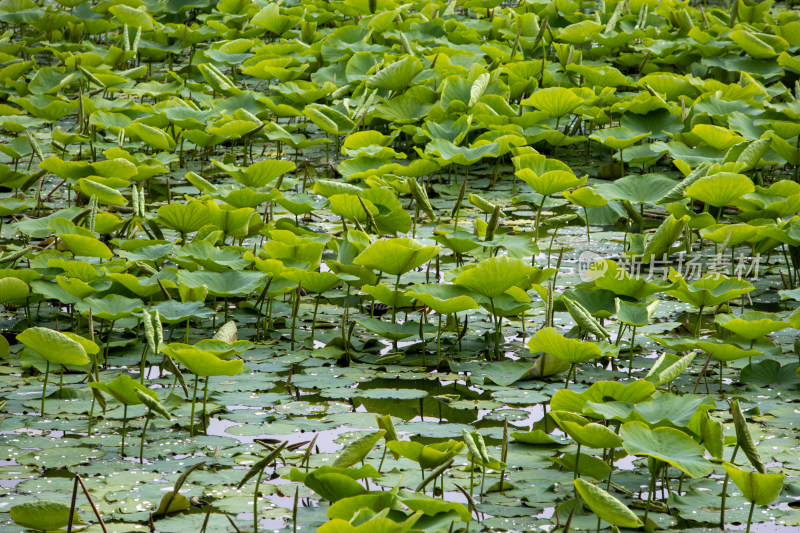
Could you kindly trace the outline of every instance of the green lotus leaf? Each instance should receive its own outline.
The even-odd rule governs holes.
[[[506,256],[500,256],[485,259],[461,272],[455,280],[455,284],[466,288],[480,295],[491,299],[499,297],[513,286],[524,283],[534,271],[533,267],[528,266],[524,261]]]
[[[710,354],[717,360],[726,362],[744,358],[749,358],[763,356],[765,353],[753,348],[743,348],[733,343],[727,343],[715,339],[699,341],[695,344],[699,348]]]
[[[745,471],[738,468],[729,463],[725,463],[723,466],[733,482],[741,491],[746,500],[757,505],[769,505],[779,497],[784,485],[785,474],[771,474]]]
[[[362,291],[368,294],[380,302],[391,307],[400,308],[407,308],[412,307],[413,303],[412,297],[405,295],[402,290],[396,291],[383,284],[379,284],[375,285],[363,285],[361,288]]]
[[[171,420],[171,416],[165,407],[156,399],[138,389],[133,392],[145,406],[151,411],[159,415],[168,420]]]
[[[318,533],[400,533],[404,532],[403,525],[388,518],[382,517],[373,517],[355,526],[351,522],[339,518],[335,518],[321,525],[317,530]]]
[[[27,299],[30,293],[30,290],[27,283],[20,279],[12,277],[8,277],[0,279],[0,304],[12,303],[22,303]]]
[[[225,297],[241,297],[254,291],[263,284],[265,276],[262,272],[240,271],[227,271],[223,272],[197,271],[192,272],[181,270],[178,273],[178,281],[190,288],[195,288],[206,286],[210,294]]]
[[[148,388],[125,374],[118,376],[113,380],[108,383],[96,382],[89,383],[90,387],[106,393],[124,405],[128,406],[133,405],[140,405],[143,403],[141,398],[137,391],[157,401],[159,400],[156,392]]]
[[[753,290],[754,286],[744,280],[716,274],[708,274],[688,285],[683,276],[673,269],[670,274],[670,279],[675,284],[675,288],[665,292],[667,294],[701,309],[706,307],[715,306],[726,301],[736,298]]]
[[[91,311],[95,319],[99,319],[111,321],[115,321],[142,310],[143,304],[142,300],[129,298],[116,294],[110,294],[100,299],[86,298],[79,303],[75,305],[75,309],[86,315]]]
[[[386,433],[385,429],[380,431],[369,432],[365,433],[359,438],[345,446],[337,456],[333,464],[334,468],[348,468],[362,462],[377,443]]]
[[[574,484],[579,493],[589,508],[600,518],[618,527],[633,528],[641,527],[643,524],[636,514],[632,511],[619,500],[601,488],[579,478],[574,480]]]
[[[334,135],[339,135],[349,133],[353,129],[355,125],[348,117],[329,107],[318,104],[308,104],[303,111],[303,114],[312,122],[327,134]]]
[[[464,442],[451,440],[426,445],[413,441],[392,441],[386,442],[386,447],[392,451],[419,463],[423,469],[435,468],[461,452],[465,446]]]
[[[701,230],[701,236],[704,238],[720,244],[727,241],[728,246],[733,247],[744,242],[751,242],[757,235],[760,229],[749,224],[716,224]]]
[[[585,43],[588,39],[604,30],[605,26],[593,20],[587,19],[569,25],[560,29],[557,34],[557,40],[576,45]]]
[[[666,427],[651,429],[642,422],[632,421],[621,425],[620,434],[623,440],[623,447],[629,454],[646,456],[663,461],[694,478],[704,477],[713,472],[713,465],[704,458],[704,450],[689,435],[677,429]]]
[[[567,420],[557,421],[561,428],[572,438],[579,444],[586,447],[595,448],[618,448],[622,445],[622,440],[614,431],[603,425],[596,423],[580,424],[576,422]],[[558,418],[556,414],[553,414],[554,418]],[[557,413],[552,410],[551,413]]]
[[[42,327],[31,327],[16,336],[17,340],[40,355],[50,363],[64,365],[85,365],[90,361],[82,344],[60,332]]]
[[[597,208],[602,207],[608,203],[608,200],[598,193],[591,187],[586,186],[570,191],[566,190],[562,191],[563,196],[570,202],[584,208]]]
[[[420,323],[409,321],[402,323],[396,323],[386,322],[376,318],[366,318],[355,321],[360,325],[366,329],[384,338],[397,341],[414,336],[420,335]],[[433,333],[436,332],[436,327],[426,324],[423,328],[423,332]]]
[[[655,300],[651,302],[629,302],[616,298],[615,301],[617,318],[621,322],[636,327],[640,327],[648,325],[652,319],[652,316],[659,304],[659,300]]]
[[[281,272],[281,276],[297,283],[306,291],[319,294],[326,292],[338,286],[341,282],[340,278],[335,274],[330,272],[317,272],[294,268],[290,268]]]
[[[499,157],[501,155],[501,147],[499,143],[477,144],[469,147],[459,146],[446,139],[434,139],[425,146],[425,150],[421,155],[429,158],[433,157],[439,165],[444,166],[448,164],[471,165],[486,157]],[[419,152],[419,148],[414,148]]]
[[[616,150],[622,150],[649,136],[650,132],[637,134],[637,133],[623,126],[600,129],[591,134],[589,138],[609,147]]]
[[[738,315],[722,314],[715,316],[715,322],[724,328],[742,337],[749,339],[756,339],[773,332],[779,331],[791,325],[776,314],[757,311],[749,311]]]
[[[389,90],[397,93],[401,92],[412,83],[412,81],[423,69],[422,63],[417,57],[411,56],[410,55],[383,68],[367,80],[367,87],[372,87]]]
[[[175,148],[176,144],[172,137],[162,130],[142,123],[136,122],[124,128],[125,135],[138,139],[154,149],[169,151]]]
[[[309,238],[305,237],[300,237],[289,231],[285,230],[274,230],[270,235],[272,239],[264,244],[264,250],[270,258],[279,260],[285,263],[292,261],[303,263],[307,265],[309,269],[315,270],[320,266],[322,253],[325,247],[324,242],[313,241]]]
[[[363,223],[367,222],[369,218],[367,211],[374,217],[380,214],[379,210],[369,199],[361,198],[360,202],[358,196],[351,194],[336,194],[329,197],[330,204],[330,208],[333,214],[340,216],[352,221],[354,220]]]
[[[194,348],[182,349],[171,349],[165,348],[165,352],[195,375],[204,377],[215,376],[234,376],[242,372],[244,362],[240,359],[224,360],[219,358],[211,352]]]
[[[76,256],[95,257],[107,260],[113,257],[112,251],[102,242],[96,238],[82,235],[70,234],[62,234],[59,237],[65,244],[70,251]]]
[[[403,238],[394,238],[377,241],[368,247],[355,258],[353,263],[386,273],[393,276],[398,276],[420,266],[433,258],[440,252],[441,248],[437,246],[425,246],[415,239]]]
[[[450,314],[478,308],[478,303],[472,298],[465,294],[465,290],[455,285],[429,284],[423,285],[416,285],[409,287],[405,295],[413,298],[429,307],[439,314]]]
[[[71,522],[77,525],[85,524],[69,504],[51,500],[34,500],[13,506],[9,509],[10,517],[18,526],[37,531],[53,531],[60,530],[65,527]]]
[[[551,87],[536,91],[532,95],[521,102],[524,105],[529,105],[547,113],[550,117],[557,118],[572,113],[579,106],[584,104],[585,100],[580,96],[574,90],[562,87]]]
[[[774,48],[748,31],[744,30],[736,30],[729,33],[728,37],[738,45],[750,56],[757,59],[770,59],[775,57],[779,54]]]
[[[527,343],[531,353],[544,353],[565,362],[572,364],[577,364],[591,360],[602,356],[602,350],[597,344],[576,339],[569,339],[562,336],[555,328],[547,327],[539,330]]]
[[[618,401],[588,401],[584,404],[583,411],[587,416],[623,422],[636,421],[645,423],[651,427],[671,427],[681,429],[688,428],[697,434],[699,430],[700,419],[705,412],[714,405],[710,397],[692,395],[678,396],[671,394],[663,394],[652,399],[634,404]]]
[[[685,191],[685,196],[695,199],[716,207],[722,207],[729,204],[742,197],[743,195],[754,192],[755,187],[752,181],[746,175],[727,172],[721,172],[714,174],[702,177],[687,187]]]
[[[180,203],[176,202],[170,203],[159,208],[157,212],[159,221],[168,227],[177,231],[184,235],[198,230],[208,222],[209,214],[209,209],[204,203],[197,201],[193,201],[188,203]]]
[[[116,20],[119,24],[135,28],[140,28],[144,31],[152,31],[154,27],[154,22],[149,13],[144,9],[136,9],[123,4],[118,4],[107,8],[114,16]]]
[[[704,143],[720,151],[725,151],[735,145],[744,141],[745,139],[724,127],[708,124],[697,124],[691,129],[691,134]]]
[[[652,282],[640,277],[635,277],[612,260],[601,259],[592,264],[585,275],[592,279],[598,288],[610,291],[619,296],[624,296],[636,300],[641,300],[653,294],[667,290],[674,286],[661,280],[656,280]]]
[[[538,176],[531,168],[524,168],[516,172],[516,176],[525,182],[538,193],[544,196],[549,196],[570,188],[579,187],[585,185],[587,177],[577,178],[572,171],[556,170],[547,171]]]
[[[776,386],[788,389],[795,387],[800,383],[800,373],[798,373],[798,363],[791,363],[783,365],[772,359],[767,359],[759,362],[751,364],[742,369],[739,378],[741,382],[762,387]]]
[[[614,381],[600,381],[592,384],[586,391],[579,393],[569,389],[558,390],[551,398],[551,410],[582,413],[584,406],[587,402],[594,402],[599,403],[607,401],[614,401],[635,404],[649,399],[655,391],[654,385],[644,380],[637,380],[631,383],[625,384]]]
[[[642,175],[631,175],[617,180],[612,183],[603,183],[595,186],[593,190],[608,200],[627,200],[635,204],[654,204],[676,186],[676,182],[662,174],[646,174]]]
[[[657,385],[662,385],[670,383],[686,370],[697,355],[697,351],[693,351],[682,357],[665,351],[653,364],[645,379],[652,382]],[[694,348],[694,342],[691,347]]]

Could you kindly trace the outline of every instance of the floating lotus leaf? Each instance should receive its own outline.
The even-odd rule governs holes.
[[[69,504],[50,500],[35,500],[12,506],[9,510],[10,517],[18,526],[37,531],[56,531],[66,527],[70,522],[77,525],[85,524]]]

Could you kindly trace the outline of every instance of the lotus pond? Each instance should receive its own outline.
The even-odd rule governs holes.
[[[800,524],[799,406],[800,252],[800,12],[789,2],[648,0],[464,0],[442,1],[349,0],[1,0],[0,22],[0,532],[41,531],[317,531],[324,533],[503,531],[798,531]]]

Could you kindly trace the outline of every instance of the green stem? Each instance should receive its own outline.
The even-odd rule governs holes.
[[[208,386],[209,376],[206,376],[204,380],[204,389],[203,406],[203,410],[202,417],[204,428],[207,427],[205,422],[207,414],[207,410],[206,408],[207,404],[208,390]],[[206,430],[205,429],[207,435],[207,428]]]
[[[697,318],[695,322],[694,332],[695,338],[699,338],[701,321],[702,317],[702,313],[704,308],[704,306],[700,306]]]
[[[588,211],[586,207],[583,208],[584,212],[586,221],[586,226],[587,242],[591,242],[590,233],[590,229]]]
[[[538,207],[535,223],[534,236],[534,243],[538,245],[538,234],[541,214],[544,204],[546,200],[547,196],[543,196],[542,200]]]
[[[629,354],[629,368],[628,377],[632,377],[633,361],[633,356],[635,340],[636,330],[636,326],[633,326],[631,339],[630,343]]]
[[[729,481],[730,477],[726,471],[726,475],[723,482],[723,486],[721,498],[720,521],[720,529],[724,531],[725,527],[725,514],[726,506],[727,488]],[[739,449],[739,444],[737,443],[732,454],[731,463],[734,461]]]
[[[499,360],[500,342],[500,324],[497,317],[494,303],[492,298],[490,298],[490,301],[492,312],[493,321],[495,322],[495,338],[494,353],[495,359]]]
[[[196,374],[194,384],[190,420],[190,436],[193,437],[194,435],[194,420],[196,400],[196,395],[199,378],[199,375]]]
[[[568,385],[570,377],[572,374],[575,368],[575,363],[574,363],[570,366],[565,382],[565,387],[563,388],[568,389]]]
[[[751,524],[755,506],[755,501],[754,501],[752,502],[751,503],[750,510],[748,516],[747,526],[746,531],[745,533],[750,533]]]
[[[41,406],[40,410],[41,412],[41,416],[44,417],[45,415],[45,405],[46,391],[49,373],[49,361],[46,361],[46,369],[43,386],[42,393],[41,402]]]
[[[121,457],[125,458],[125,439],[127,423],[127,404],[123,404],[123,421],[121,443]]]
[[[149,346],[145,341],[144,346],[142,353],[140,365],[140,383],[144,385],[144,379],[146,368],[146,359]]]
[[[400,279],[401,275],[399,274],[396,276],[395,289],[392,312],[392,324],[396,323],[396,312],[398,301],[398,296]]]
[[[314,349],[313,343],[315,336],[316,320],[321,293],[318,293],[315,302],[314,310],[312,320],[312,325],[311,336],[312,344],[311,349]]]
[[[645,509],[645,513],[643,522],[646,524],[654,492],[655,492],[655,485],[658,474],[661,467],[659,460],[653,459],[654,462],[653,471],[649,488],[647,504]]]
[[[258,500],[259,486],[264,472],[263,468],[259,473],[255,486],[253,504],[254,525],[253,532],[258,533],[258,510],[257,506]]]
[[[581,445],[579,442],[577,445],[576,459],[575,462],[575,466],[573,474],[573,481],[579,477],[579,463],[581,451]],[[579,494],[575,486],[575,499],[579,501],[580,499]]]
[[[140,451],[139,456],[140,464],[143,464],[143,449],[145,441],[146,434],[150,419],[151,412],[148,408],[147,416],[146,414],[144,426],[142,432],[140,444]]]
[[[442,316],[440,313],[438,319],[437,344],[436,352],[437,354],[437,366],[436,364],[437,370],[440,366],[441,360],[441,347],[440,342],[442,330]]]

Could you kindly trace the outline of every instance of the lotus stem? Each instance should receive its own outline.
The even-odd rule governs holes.
[[[750,533],[751,524],[755,506],[755,501],[753,501],[752,503],[751,501],[750,511],[749,511],[747,524],[746,531],[745,533]]]
[[[146,364],[147,352],[150,345],[145,341],[144,346],[142,353],[140,365],[140,383],[144,385],[144,379],[146,371]]]
[[[396,323],[396,311],[398,302],[398,298],[399,286],[401,276],[399,273],[396,277],[394,299],[392,313],[392,324]]]
[[[568,389],[569,380],[575,368],[576,364],[572,362],[569,369],[566,377],[564,389]]]
[[[699,309],[696,321],[695,320],[694,334],[695,338],[699,338],[701,323],[704,306],[699,306]]]
[[[313,343],[315,339],[316,320],[317,316],[318,308],[321,297],[321,293],[318,293],[315,300],[314,313],[313,311],[312,323],[311,338],[312,344],[311,348],[313,349]]]
[[[647,504],[645,508],[645,513],[643,522],[646,524],[653,496],[655,489],[656,480],[659,472],[661,468],[661,463],[658,459],[653,459],[654,462],[650,485],[649,487]]]
[[[42,393],[41,402],[41,406],[40,410],[41,414],[41,418],[45,416],[45,408],[46,390],[48,381],[49,371],[49,359],[46,362],[46,370],[44,378]]]
[[[140,449],[139,456],[140,464],[143,464],[143,449],[145,441],[146,434],[150,419],[151,414],[151,410],[148,409],[145,419],[144,426],[142,430],[141,438],[140,443]]]
[[[492,311],[492,315],[495,327],[495,336],[494,351],[495,359],[499,359],[499,355],[500,331],[500,324],[497,317],[494,303],[492,298],[490,298],[490,302]]]
[[[123,423],[121,437],[121,457],[125,458],[125,438],[127,423],[127,404],[123,404]]]
[[[441,344],[440,342],[442,330],[442,316],[443,315],[439,314],[438,322],[437,341],[437,346],[436,350],[437,358],[437,363],[436,367],[439,368],[441,363]]]
[[[264,472],[263,468],[259,473],[256,482],[254,491],[253,506],[253,517],[254,523],[253,532],[258,533],[258,509],[257,505],[258,501],[259,486]]]
[[[575,465],[573,473],[573,481],[579,477],[579,463],[581,452],[581,444],[577,442],[577,449],[576,454]],[[580,497],[576,487],[573,483],[574,489],[575,499],[580,502]]]
[[[204,430],[207,435],[207,427],[206,423],[207,409],[208,386],[209,376],[206,376],[204,380],[204,389],[203,406],[202,421],[203,419]]]
[[[587,242],[591,242],[590,232],[590,228],[588,210],[586,207],[583,207],[584,212],[586,221],[586,226]]]
[[[194,420],[196,401],[196,396],[198,383],[199,379],[199,375],[196,374],[194,384],[190,420],[190,437],[194,437]]]
[[[534,234],[534,243],[538,245],[538,236],[540,220],[544,204],[548,196],[543,196],[543,197],[538,207],[537,212],[535,223]]]
[[[629,354],[629,368],[628,377],[632,377],[633,363],[633,356],[635,341],[636,330],[636,326],[633,326],[631,339],[630,343]]]
[[[729,481],[730,477],[726,470],[726,474],[723,483],[723,487],[721,495],[720,518],[720,529],[724,531],[725,527],[725,516],[727,492],[727,488]],[[737,443],[732,454],[731,459],[731,464],[734,461],[740,447],[738,443]]]

